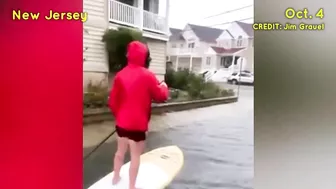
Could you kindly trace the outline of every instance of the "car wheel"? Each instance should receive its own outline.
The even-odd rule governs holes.
[[[238,81],[236,80],[232,80],[232,84],[237,85],[238,83]]]

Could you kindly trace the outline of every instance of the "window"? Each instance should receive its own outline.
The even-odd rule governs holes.
[[[241,73],[240,76],[243,77],[250,77],[250,75],[245,73]]]
[[[237,42],[237,47],[241,47],[242,46],[242,42],[243,42],[242,36],[239,36]]]
[[[225,67],[225,57],[221,57],[220,62],[220,67]]]
[[[180,48],[183,48],[184,46],[184,44],[180,44]]]
[[[236,76],[238,74],[236,73],[232,73],[232,76]]]
[[[188,48],[195,48],[195,43],[193,42],[194,43],[189,43],[188,46]]]
[[[206,64],[209,65],[211,64],[211,57],[207,57],[206,60]]]
[[[227,40],[225,44],[226,49],[227,48],[231,48],[231,40]]]
[[[221,57],[220,62],[220,67],[224,68],[228,68],[232,65],[233,57],[231,56],[227,57]]]
[[[176,44],[172,44],[171,46],[172,48],[176,48]]]

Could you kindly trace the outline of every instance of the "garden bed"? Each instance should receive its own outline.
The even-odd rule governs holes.
[[[234,90],[230,89],[222,89],[214,83],[210,82],[205,82],[202,77],[189,72],[187,70],[179,71],[167,70],[165,77],[165,81],[170,88],[169,100],[165,103],[174,103],[191,101],[208,99],[226,97],[230,97],[235,96]],[[101,83],[96,84],[88,83],[87,90],[84,94],[84,102],[83,100],[84,109],[89,109],[106,108],[108,99],[109,93],[108,87]]]

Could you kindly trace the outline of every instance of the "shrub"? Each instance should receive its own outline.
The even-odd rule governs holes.
[[[131,42],[136,40],[140,41],[145,42],[144,37],[143,39],[142,33],[133,29],[132,29],[120,27],[116,30],[108,29],[103,36],[102,40],[105,44],[105,48],[107,52],[108,56],[109,71],[113,73],[114,73],[119,71],[127,65],[127,60],[126,56],[127,50],[127,45]]]
[[[187,87],[187,91],[190,97],[193,99],[201,98],[201,95],[205,85],[205,82],[203,78],[199,76],[192,73],[190,73],[187,78],[188,82]]]
[[[233,90],[223,90],[214,83],[212,82],[205,82],[204,78],[202,76],[192,73],[187,70],[175,71],[171,69],[167,69],[166,71],[165,80],[168,86],[175,89],[186,91],[190,99],[203,99],[219,97],[226,96],[233,96],[234,94]],[[177,93],[170,92],[172,93],[170,94],[175,96],[171,96],[172,99],[177,98],[179,98],[181,92]]]
[[[87,91],[88,92],[84,93],[83,100],[83,104],[85,108],[94,108],[103,107],[107,105],[108,95],[108,88],[107,86],[103,84],[103,81],[96,84],[95,84],[92,82],[90,82],[87,86]]]
[[[172,83],[171,87],[182,90],[187,90],[189,81],[188,81],[190,74],[188,70],[182,70],[180,71],[174,72],[173,74]]]
[[[234,96],[235,94],[234,90],[232,89],[226,89],[228,90],[225,89],[223,90],[221,90],[221,96],[225,97],[228,96]]]
[[[201,92],[199,98],[203,99],[212,98],[220,97],[221,95],[221,90],[216,84],[211,82],[206,82],[208,83],[205,83]]]
[[[170,96],[170,98],[173,99],[177,99],[179,96],[180,91],[177,89],[171,89],[169,90]]]

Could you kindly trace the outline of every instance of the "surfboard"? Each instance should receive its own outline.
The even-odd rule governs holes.
[[[143,189],[163,189],[168,186],[180,171],[183,166],[184,162],[184,156],[182,151],[179,147],[175,146],[168,146],[164,147],[158,148],[141,155],[141,161],[140,165],[137,179],[136,183],[136,187]],[[120,173],[121,179],[116,185],[112,185],[113,172],[107,175],[99,180],[87,189],[128,189],[129,177],[129,171],[130,161],[122,166]]]

